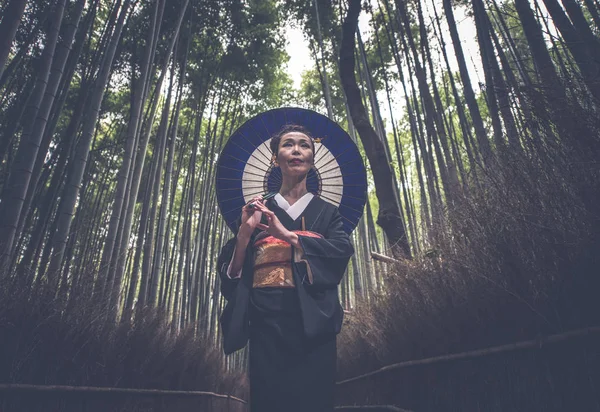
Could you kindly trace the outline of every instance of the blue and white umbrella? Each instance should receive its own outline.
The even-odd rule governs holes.
[[[262,113],[250,119],[234,132],[223,149],[218,161],[216,177],[217,198],[221,211],[228,226],[233,229],[243,206],[255,196],[278,191],[282,181],[281,170],[271,163],[272,153],[270,147],[271,137],[278,133],[285,125],[294,124],[303,126],[316,138],[321,138],[320,143],[315,143],[315,156],[314,167],[308,172],[306,189],[337,207],[344,220],[344,229],[348,234],[356,227],[362,215],[367,196],[367,183],[365,167],[361,156],[355,144],[347,133],[337,124],[325,116],[310,110],[299,108],[279,108]]]

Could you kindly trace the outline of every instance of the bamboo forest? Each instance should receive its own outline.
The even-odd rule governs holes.
[[[367,170],[366,206],[349,239],[355,251],[337,288],[344,319],[337,341],[335,411],[471,412],[538,411],[600,411],[600,2],[596,0],[0,0],[0,411],[250,411],[249,348],[224,355],[220,318],[226,305],[217,260],[232,231],[219,210],[216,173],[220,154],[236,129],[261,112],[283,107],[310,109],[339,124],[355,144]]]

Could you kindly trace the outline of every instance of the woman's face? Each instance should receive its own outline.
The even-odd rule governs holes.
[[[308,136],[300,132],[291,132],[282,136],[279,145],[276,159],[276,163],[280,168],[283,175],[292,176],[302,176],[307,174],[313,165],[314,155],[313,148],[313,144]]]

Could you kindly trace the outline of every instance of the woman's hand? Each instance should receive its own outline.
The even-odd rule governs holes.
[[[261,196],[257,196],[245,205],[242,210],[241,221],[241,225],[238,232],[238,236],[240,236],[249,239],[253,232],[259,224],[262,217],[262,208],[265,208]],[[254,204],[254,207],[250,206]]]
[[[299,247],[298,236],[294,233],[285,228],[275,214],[275,213],[270,210],[262,203],[256,205],[262,213],[267,217],[268,225],[260,223],[256,226],[260,229],[265,231],[274,237],[287,242],[291,244],[295,247]]]

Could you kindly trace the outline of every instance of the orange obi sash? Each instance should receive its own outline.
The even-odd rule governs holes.
[[[254,263],[254,267],[253,288],[259,288],[270,287],[291,288],[295,287],[292,271],[292,249],[291,244],[287,242],[274,237],[264,232],[258,236],[254,243],[255,254]],[[322,237],[320,234],[308,231],[293,231],[295,234],[310,237]]]

